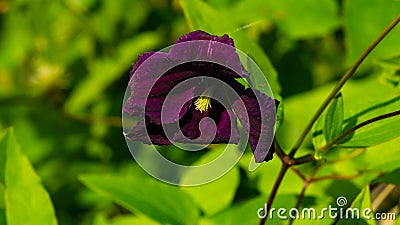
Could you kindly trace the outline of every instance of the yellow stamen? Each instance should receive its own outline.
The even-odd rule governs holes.
[[[199,97],[198,97],[194,104],[195,104],[196,108],[195,109],[200,111],[201,113],[208,110],[210,107],[211,109],[211,99],[208,97],[201,96]]]

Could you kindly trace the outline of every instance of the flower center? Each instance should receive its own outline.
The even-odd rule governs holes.
[[[196,108],[195,109],[200,111],[201,113],[208,110],[210,107],[211,109],[211,99],[208,97],[201,96],[199,97],[198,97],[194,104],[195,104]]]

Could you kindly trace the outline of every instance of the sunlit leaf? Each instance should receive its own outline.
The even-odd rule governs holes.
[[[132,211],[137,213],[141,213],[161,223],[167,223],[184,225],[189,224],[195,224],[198,218],[198,211],[193,205],[193,201],[187,194],[175,187],[150,179],[145,179],[142,177],[130,177],[118,175],[99,175],[94,174],[90,175],[84,175],[80,176],[80,180],[88,187],[95,192],[105,197],[110,199]]]
[[[223,13],[217,11],[205,2],[198,0],[181,0],[180,2],[185,16],[188,23],[191,29],[194,30],[200,29],[211,33],[215,35],[221,35],[230,31],[236,28],[236,25],[229,20],[223,19],[224,17]],[[217,23],[214,21],[220,21]]]
[[[333,140],[338,136],[339,136],[342,131],[344,113],[343,102],[343,98],[341,94],[340,94],[334,98],[330,105],[328,109],[325,117],[324,130],[324,134],[327,141],[329,142]]]
[[[348,56],[347,60],[349,64],[354,62],[368,46],[383,30],[399,14],[400,2],[395,0],[387,0],[383,1],[379,0],[369,0],[367,5],[364,0],[352,0],[350,1],[344,1],[344,8],[345,28],[346,40],[348,48]],[[379,58],[386,58],[398,55],[400,54],[398,50],[400,46],[400,44],[398,40],[400,35],[400,27],[397,25],[373,51],[367,60]]]
[[[399,90],[382,81],[376,76],[372,76],[361,80],[349,80],[342,89],[343,96],[346,96],[346,106],[344,110],[343,130],[346,130],[364,121],[380,115],[398,110],[400,106]],[[329,93],[334,85],[327,85],[308,92],[294,96],[285,100],[285,123],[282,124],[278,133],[279,142],[284,146],[292,146],[307,123]],[[400,126],[398,117],[386,119],[361,128],[342,140],[339,146],[351,148],[371,146],[379,144],[393,139],[400,136],[400,130],[395,128]]]
[[[317,150],[317,151],[326,145],[327,143],[324,133],[325,115],[327,114],[322,114],[318,119],[314,125],[311,132],[312,136],[312,142],[315,150]]]
[[[236,193],[239,183],[240,176],[239,175],[239,170],[236,166],[227,173],[221,177],[216,180],[209,183],[198,186],[188,187],[182,187],[182,190],[189,194],[195,201],[205,213],[207,215],[211,215],[216,213],[228,207],[231,203]],[[224,151],[226,151],[233,154],[235,149],[229,149],[225,150],[225,145],[224,145],[213,148],[212,151],[202,157],[200,160],[196,161],[195,165],[202,165],[216,158]],[[183,178],[183,182],[187,183],[184,179],[190,179],[191,174],[189,169],[187,174]],[[236,148],[233,144],[230,148]]]
[[[240,16],[242,22],[247,20],[243,17],[247,17],[258,20],[263,19],[272,19],[283,32],[292,38],[320,37],[332,31],[339,26],[338,7],[334,1],[324,0],[308,0],[304,1],[288,0],[275,1],[273,0],[252,0],[250,1],[242,1],[234,7],[234,12]]]
[[[8,225],[18,225],[22,224],[33,225],[56,225],[57,223],[53,206],[49,195],[42,185],[40,179],[34,170],[27,157],[21,153],[20,148],[15,138],[12,129],[6,135],[2,141],[6,148],[5,181],[5,186],[7,190],[5,194],[6,220]]]
[[[272,64],[270,60],[266,54],[249,36],[242,32],[237,32],[231,34],[235,41],[237,48],[244,52],[252,58],[260,68],[263,73],[265,77],[257,76],[250,76],[255,88],[266,92],[270,87],[276,99],[280,99],[280,95],[281,89],[278,79],[278,75]],[[248,68],[251,75],[251,69],[253,68]],[[267,80],[268,86],[265,82],[265,78]],[[246,68],[246,62],[243,63]]]
[[[384,173],[389,173],[399,168],[399,164],[400,156],[396,150],[397,150],[400,143],[400,139],[399,138],[362,150],[355,150],[351,151],[344,149],[335,149],[328,153],[328,159],[333,160],[333,153],[340,154],[339,158],[345,159],[349,160],[340,160],[334,163],[327,172],[331,174],[333,170],[337,174],[341,174],[346,176],[350,176],[352,184],[360,187],[372,182]],[[354,154],[356,151],[360,152],[358,154]],[[353,155],[353,157],[349,156]]]
[[[5,195],[4,185],[1,182],[0,184],[0,225],[6,225],[5,207],[4,195]],[[1,148],[2,149],[0,145],[0,152],[1,150],[2,152]]]
[[[234,40],[236,47],[253,58],[264,74],[274,94],[277,99],[281,90],[277,77],[277,74],[270,61],[270,60],[263,50],[251,39],[244,32],[235,32],[235,28],[240,26],[233,20],[226,20],[227,15],[216,10],[203,1],[193,0],[181,0],[181,2],[186,19],[193,30],[200,29],[210,32],[215,35],[229,34]],[[259,87],[263,90],[265,87],[266,89],[264,80],[255,81],[255,85],[264,85],[264,87]],[[220,21],[219,23],[215,23],[214,21]],[[246,65],[246,61],[241,63]]]
[[[121,216],[116,218],[115,218],[110,225],[158,225],[161,224],[154,221],[144,217],[125,216]]]

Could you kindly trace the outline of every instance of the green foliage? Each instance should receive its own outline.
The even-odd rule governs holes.
[[[0,143],[0,150],[4,158],[5,163],[1,165],[1,172],[4,180],[0,183],[2,187],[1,193],[4,193],[4,198],[0,199],[2,203],[0,209],[5,210],[5,214],[6,224],[11,225],[27,224],[28,225],[37,225],[41,224],[48,225],[56,225],[57,221],[52,203],[49,195],[42,185],[40,180],[26,156],[22,154],[11,128],[3,138]],[[0,217],[3,221],[5,217]]]
[[[256,43],[243,32],[234,32],[234,29],[240,25],[233,20],[228,20],[224,19],[229,16],[223,12],[222,13],[214,9],[202,1],[194,0],[182,0],[181,3],[186,17],[191,28],[194,30],[198,29],[217,34],[222,34],[227,33],[234,38],[236,47],[253,58],[264,74],[272,90],[275,97],[279,98],[280,94],[280,86],[277,79],[277,74],[268,57]],[[257,85],[266,84],[263,81],[253,82]],[[265,87],[255,86],[261,90],[265,90]],[[220,21],[218,24],[211,21]],[[248,64],[243,61],[244,66]]]
[[[122,205],[133,212],[139,212],[162,223],[167,223],[183,225],[188,224],[195,224],[198,218],[198,212],[196,208],[192,207],[193,203],[190,197],[183,192],[174,187],[154,180],[135,177],[125,177],[118,175],[83,175],[79,178],[84,184],[94,191]],[[156,196],[153,198],[149,198],[149,196]]]
[[[380,182],[385,183],[396,184],[396,185],[400,184],[400,169],[397,169],[397,170],[387,173],[378,179],[373,182]]]
[[[343,120],[344,115],[343,114],[344,109],[343,102],[343,96],[340,94],[334,98],[329,108],[328,108],[324,123],[324,134],[327,141],[330,142],[339,136],[342,132]]]
[[[291,38],[299,39],[322,36],[335,29],[339,24],[339,19],[337,13],[338,7],[333,1],[325,0],[322,1],[314,0],[299,1],[291,0],[276,1],[270,0],[265,1],[255,0],[253,5],[243,2],[239,5],[235,7],[239,15],[244,15],[253,14],[256,18],[263,19],[270,19],[278,26],[280,30]],[[246,5],[252,7],[245,11],[246,7],[241,7]]]
[[[159,41],[158,35],[154,32],[149,32],[147,33],[143,33],[130,40],[128,40],[120,44],[117,49],[114,50],[115,53],[107,57],[96,59],[96,61],[91,64],[89,68],[89,74],[85,79],[81,81],[69,98],[67,100],[64,107],[69,111],[80,111],[86,107],[92,102],[101,98],[101,94],[109,84],[121,78],[125,69],[131,65],[133,59],[137,58],[138,55],[147,50],[153,48]]]
[[[349,47],[347,61],[349,64],[354,62],[365,49],[385,27],[398,15],[400,4],[398,1],[392,0],[383,1],[377,0],[370,0],[367,5],[366,2],[362,0],[356,0],[352,1],[345,1],[344,4],[345,24],[346,22],[345,31],[347,34],[346,42]],[[400,35],[400,28],[396,27],[371,54],[370,59],[376,59],[389,58],[399,56],[399,52],[396,50],[399,46],[398,38]]]
[[[369,186],[366,186],[366,187],[362,189],[350,206],[350,208],[352,208],[360,210],[360,218],[356,218],[354,219],[348,218],[340,220],[338,224],[340,225],[343,224],[357,225],[361,224],[365,224],[372,225],[376,224],[373,219],[372,221],[373,215],[370,214],[371,218],[371,219],[366,218],[362,218],[362,216],[363,210],[367,209],[371,209],[372,212],[372,206],[370,197],[370,193]],[[351,216],[350,212],[349,215]]]
[[[399,12],[399,2],[395,0],[349,0],[345,1],[323,0],[235,0],[195,0],[157,1],[135,0],[110,1],[88,0],[44,1],[19,1],[1,0],[0,8],[0,225],[38,224],[123,225],[127,224],[222,225],[258,224],[257,210],[264,206],[276,181],[282,162],[275,153],[273,161],[259,165],[251,164],[253,157],[249,149],[231,170],[213,182],[195,187],[180,187],[168,185],[149,177],[132,159],[121,131],[121,111],[124,92],[129,79],[129,71],[139,55],[147,51],[156,51],[174,43],[178,37],[190,31],[200,29],[216,35],[227,34],[234,39],[236,47],[254,60],[264,74],[275,98],[282,102],[279,106],[276,139],[285,153],[289,152],[310,119],[340,78],[348,68]],[[293,208],[304,190],[299,208],[314,207],[318,210],[335,204],[337,196],[345,196],[357,208],[371,207],[370,184],[384,183],[399,184],[400,118],[396,116],[374,122],[356,130],[328,149],[324,149],[329,143],[344,132],[363,122],[400,109],[400,57],[399,44],[400,28],[398,24],[365,60],[354,78],[348,81],[318,119],[295,156],[313,155],[317,160],[306,164],[292,166],[284,176],[272,207]],[[209,146],[208,152],[184,153],[169,145],[161,150],[172,160],[192,165],[203,164],[217,157],[226,145]],[[265,92],[267,84],[250,76],[251,84]],[[338,224],[373,224],[372,221],[343,221]],[[265,224],[288,224],[288,220],[275,218]],[[313,222],[319,224],[333,224],[335,219],[327,218]],[[257,71],[242,59],[243,66],[252,74]],[[197,176],[189,170],[182,182]],[[233,156],[238,153],[234,144],[228,149]],[[292,224],[309,224],[309,220],[295,220]]]
[[[229,207],[232,202],[238,187],[240,178],[239,169],[235,167],[221,177],[214,181],[210,183],[204,184],[200,186],[188,187],[181,187],[181,189],[191,196],[199,207],[207,216],[215,214]],[[222,147],[213,149],[213,151],[206,154],[201,158],[192,165],[202,165],[207,163],[213,160],[219,156],[225,149],[225,147],[223,144]],[[191,179],[191,176],[195,176],[195,174],[189,170],[187,174],[184,174],[183,181]],[[232,155],[235,149],[231,147],[230,151]]]

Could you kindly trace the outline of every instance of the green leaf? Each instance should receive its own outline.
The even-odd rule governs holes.
[[[277,27],[291,38],[302,39],[312,37],[320,37],[332,31],[339,26],[338,6],[334,1],[324,0],[307,0],[303,1],[289,0],[282,0],[278,1],[270,0],[252,0],[250,1],[240,1],[232,10],[234,11],[234,15],[238,15],[239,19],[235,17],[235,19],[242,22],[250,22],[247,18],[254,20],[271,20],[276,23]]]
[[[5,193],[4,186],[1,182],[0,185],[0,225],[6,225],[5,207],[5,202],[4,197]],[[1,150],[1,145],[0,147],[0,152]]]
[[[345,28],[346,40],[348,48],[348,56],[347,60],[349,64],[354,62],[368,46],[399,13],[400,2],[395,0],[369,0],[367,4],[364,0],[352,0],[350,1],[344,1],[344,10]],[[400,35],[400,27],[396,26],[372,52],[367,59],[368,60],[379,58],[386,58],[398,55],[400,54],[399,50],[400,44],[398,40]]]
[[[348,81],[341,91],[346,98],[346,107],[344,110],[343,130],[347,130],[355,125],[372,118],[380,115],[398,110],[400,107],[400,90],[393,87],[380,79],[380,77],[372,75],[364,79]],[[293,145],[301,131],[320,105],[322,101],[326,98],[333,87],[331,84],[285,99],[285,122],[281,124],[280,129],[277,133],[280,144],[285,148]],[[344,139],[338,146],[349,148],[367,147],[389,141],[400,136],[400,129],[396,129],[400,126],[399,116],[379,121],[359,129],[355,132]]]
[[[333,168],[330,168],[329,172],[332,173],[332,171],[337,174],[348,175],[352,175],[360,173],[360,171],[364,171],[364,175],[358,178],[352,179],[352,183],[363,186],[366,184],[371,182],[383,173],[388,173],[393,171],[399,168],[400,155],[393,149],[398,149],[398,146],[400,146],[400,138],[395,139],[379,145],[370,147],[364,150],[358,150],[350,151],[346,149],[337,149],[337,151],[329,151],[328,154],[328,159],[334,160],[340,158],[346,158],[351,157],[351,160],[339,160],[333,164],[332,163]],[[339,155],[334,158],[335,152]],[[353,154],[357,151],[360,152],[355,155]]]
[[[247,200],[226,210],[219,214],[214,217],[208,218],[208,222],[203,225],[218,225],[222,224],[227,225],[258,224],[260,220],[258,213],[260,209],[265,209],[265,204],[268,196],[263,195],[258,197]],[[294,206],[296,201],[296,195],[277,195],[274,204],[271,206],[267,206],[267,210],[273,208],[277,209],[282,208],[288,209]],[[272,219],[268,218],[266,221],[266,225],[279,225],[288,223],[286,222],[288,221],[278,218],[276,210],[275,209]],[[260,214],[264,213],[260,210]]]
[[[115,55],[98,59],[90,68],[89,75],[82,80],[77,86],[67,100],[64,106],[65,109],[70,112],[79,112],[94,101],[98,100],[104,90],[115,81],[124,75],[124,71],[128,69],[131,64],[137,59],[138,55],[155,47],[160,40],[159,36],[154,32],[150,32],[146,33],[142,33],[134,38],[124,42],[116,49]]]
[[[107,220],[107,219],[106,215],[100,214],[96,214],[94,218],[93,219],[92,225],[110,225],[110,224]]]
[[[146,217],[139,217],[130,215],[126,215],[115,217],[110,221],[109,222],[105,215],[101,214],[98,214],[94,217],[92,225],[160,225],[160,223],[158,223]]]
[[[4,197],[5,191],[4,193],[5,189],[4,186],[1,182],[0,184],[0,210],[5,209],[5,201]]]
[[[350,208],[355,209],[357,209],[360,213],[360,218],[350,219],[349,218],[340,220],[338,224],[341,225],[341,224],[352,225],[361,225],[365,224],[374,225],[376,224],[372,218],[373,218],[372,211],[370,215],[371,219],[365,218],[363,218],[362,214],[365,209],[372,209],[370,194],[369,186],[368,185],[364,188],[363,188],[352,203],[350,207]],[[351,217],[351,213],[349,213],[350,218]]]
[[[244,52],[254,60],[264,74],[265,78],[260,76],[250,76],[250,80],[251,80],[255,88],[260,90],[267,94],[271,93],[266,93],[269,88],[266,86],[265,79],[267,80],[268,84],[272,91],[274,97],[280,99],[280,95],[281,89],[278,79],[278,75],[269,58],[261,48],[257,45],[255,41],[250,38],[249,36],[242,32],[237,32],[229,34],[234,40],[237,48]],[[253,65],[246,62],[242,62],[242,63],[251,75],[254,68],[249,67],[249,65]]]
[[[325,115],[327,114],[322,114],[318,119],[314,125],[311,132],[312,136],[312,141],[314,148],[316,151],[317,152],[322,152],[317,150],[319,150],[326,146],[327,142],[323,131],[324,129],[325,119]]]
[[[206,215],[211,215],[221,211],[229,206],[232,202],[239,184],[240,177],[239,170],[236,166],[227,173],[221,177],[216,180],[206,184],[200,186],[186,187],[181,187],[181,189],[190,195],[195,201],[199,207],[203,210]],[[225,145],[221,145],[214,148],[209,152],[200,158],[194,165],[202,165],[207,163],[218,157],[223,151],[226,151],[233,154],[235,149],[229,149],[225,150]],[[187,174],[184,175],[183,180],[190,179],[191,176],[190,169]],[[236,145],[228,145],[234,148],[236,148]]]
[[[121,216],[116,218],[112,221],[111,225],[159,225],[161,224],[154,221],[144,217],[128,216]]]
[[[328,109],[327,113],[325,117],[324,130],[324,134],[327,141],[328,142],[332,141],[333,140],[338,136],[340,135],[342,131],[344,111],[343,102],[343,98],[341,93],[339,93],[333,100],[330,105]]]
[[[346,130],[355,125],[381,115],[397,111],[400,107],[400,102],[399,91],[395,89],[389,88],[387,86],[377,83],[373,86],[369,85],[364,88],[369,88],[369,92],[373,92],[369,95],[365,95],[364,98],[368,97],[369,98],[362,101],[350,103],[355,110],[360,104],[364,104],[358,111],[344,121],[345,123]],[[338,145],[343,147],[352,148],[373,146],[396,138],[400,136],[400,130],[396,128],[400,127],[400,116],[396,116],[388,118],[371,123],[357,130]],[[381,88],[380,93],[376,93],[372,94],[376,88]],[[378,101],[372,99],[379,98],[381,99]],[[381,90],[386,88],[388,90]],[[364,96],[358,96],[361,98]]]
[[[33,225],[56,225],[57,223],[53,206],[49,195],[42,185],[40,179],[34,170],[27,157],[22,154],[19,146],[15,138],[12,130],[9,130],[3,140],[1,146],[5,146],[6,151],[5,176],[5,186],[6,190],[5,195],[6,217],[7,223],[9,225],[18,225],[22,224]]]
[[[258,187],[259,192],[265,195],[268,195],[272,189],[276,178],[275,176],[278,174],[281,167],[281,162],[278,157],[274,157],[270,162],[261,164],[252,174],[259,176],[259,180],[257,184],[257,189]],[[297,194],[299,191],[299,187],[303,186],[303,181],[296,173],[291,170],[288,170],[285,175],[285,179],[281,182],[279,192],[281,194]],[[248,168],[243,168],[246,169]]]
[[[272,8],[275,21],[280,29],[291,37],[294,38],[320,37],[327,34],[328,32],[332,32],[339,25],[338,10],[338,6],[334,1],[324,0],[307,0],[303,1],[291,0],[278,1],[270,0],[265,2]]]
[[[268,57],[258,45],[246,34],[242,32],[235,32],[236,28],[240,26],[233,20],[226,20],[231,15],[226,13],[216,10],[203,1],[195,0],[181,0],[181,4],[187,21],[192,30],[200,29],[215,35],[229,34],[234,40],[236,47],[253,58],[262,71],[270,86],[275,97],[278,98],[281,90],[278,80],[277,73],[273,67]],[[255,80],[254,85],[260,85],[262,87],[256,86],[257,89],[265,90],[266,86],[264,80],[259,81]],[[241,62],[246,66],[249,62]],[[251,79],[260,77],[251,77]],[[213,22],[215,21],[220,21],[217,23]],[[253,68],[245,68],[250,70]]]
[[[180,225],[189,224],[196,224],[198,217],[198,210],[195,208],[192,199],[187,194],[175,187],[150,179],[146,179],[138,177],[132,177],[117,175],[99,175],[93,174],[91,175],[81,175],[80,180],[88,187],[95,192],[119,204],[136,213],[141,213],[161,223],[180,224]]]
[[[1,133],[0,135],[0,184],[5,184],[5,173],[6,155],[7,143],[4,137]]]
[[[376,183],[380,182],[382,183],[386,183],[400,185],[400,168],[396,170],[388,173],[385,173],[383,176],[373,182]]]
[[[217,11],[212,7],[205,2],[200,0],[181,0],[180,2],[187,22],[191,30],[195,30],[199,29],[216,35],[221,35],[230,31],[238,27],[231,21],[226,19],[224,12]],[[217,23],[214,21],[220,21]]]

